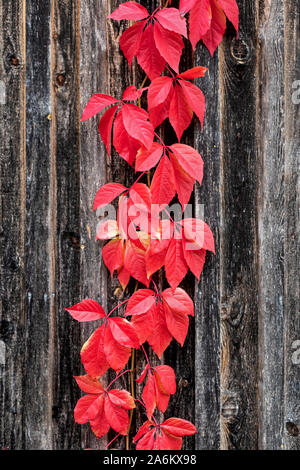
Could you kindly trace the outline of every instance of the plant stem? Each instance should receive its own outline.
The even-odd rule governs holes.
[[[131,366],[130,374],[131,386],[131,394],[133,398],[134,399],[135,399],[134,380],[135,359],[135,349],[132,349]],[[126,436],[126,450],[129,450],[130,445],[129,440],[130,436],[130,432],[133,418],[133,415],[134,409],[131,409],[130,414],[130,419],[129,424],[128,433]]]
[[[108,448],[120,435],[121,434],[117,434],[109,443],[105,448],[105,450],[108,450]]]
[[[106,389],[107,392],[108,390],[116,380],[123,376],[126,373],[131,372],[130,368],[129,370],[128,368],[127,370],[120,374],[110,383]]]

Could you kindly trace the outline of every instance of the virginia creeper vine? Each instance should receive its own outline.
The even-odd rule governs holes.
[[[97,438],[101,438],[112,428],[118,435],[106,446],[107,450],[119,436],[126,436],[126,449],[130,448],[130,431],[134,409],[137,404],[145,409],[147,419],[134,438],[136,449],[155,450],[179,450],[182,446],[182,438],[197,433],[194,424],[182,419],[170,418],[160,424],[155,417],[155,410],[166,411],[170,396],[176,393],[176,380],[174,370],[166,365],[152,366],[143,345],[146,341],[160,359],[173,338],[183,346],[188,331],[189,317],[194,315],[194,302],[179,285],[189,270],[199,279],[205,262],[206,250],[214,252],[214,237],[208,225],[202,220],[184,217],[179,221],[172,218],[166,208],[176,195],[184,211],[190,199],[196,179],[201,185],[203,173],[203,162],[199,153],[193,148],[180,142],[183,132],[189,127],[194,113],[203,125],[205,110],[205,99],[201,90],[192,83],[193,79],[205,76],[207,69],[199,66],[179,73],[179,64],[184,46],[183,38],[189,38],[193,49],[201,39],[212,55],[221,41],[226,29],[226,16],[238,32],[238,8],[235,0],[181,0],[178,10],[169,1],[150,14],[142,5],[131,1],[123,3],[109,16],[112,21],[129,20],[136,21],[120,37],[120,46],[130,66],[135,57],[146,76],[140,88],[131,85],[125,90],[121,99],[100,93],[93,95],[82,114],[82,122],[107,108],[99,123],[100,135],[110,156],[112,143],[118,154],[140,174],[130,189],[118,183],[108,183],[101,187],[95,197],[94,210],[104,207],[119,197],[117,220],[105,220],[100,224],[96,238],[107,242],[102,249],[103,260],[113,277],[115,272],[124,291],[132,276],[137,282],[137,287],[132,296],[107,313],[95,300],[87,299],[66,310],[79,322],[100,320],[101,324],[84,345],[81,352],[81,359],[87,375],[74,377],[82,391],[86,393],[77,403],[74,412],[76,422],[81,424],[89,422]],[[145,384],[141,397],[134,397],[135,349],[140,349],[145,353],[146,367],[136,382]],[[157,129],[168,118],[179,141],[169,145],[165,144]],[[170,288],[160,291],[152,277],[163,268]],[[130,375],[131,392],[112,388],[117,379],[126,374]],[[100,380],[110,368],[116,372],[115,378],[105,389]],[[141,96],[147,93],[148,110],[141,108]],[[123,316],[111,316],[120,306],[124,309]],[[131,368],[122,372],[131,358]],[[144,177],[149,185],[139,182]],[[152,168],[156,168],[151,180]],[[151,85],[144,87],[149,79]],[[138,288],[139,283],[147,288]],[[188,35],[186,15],[188,16]]]

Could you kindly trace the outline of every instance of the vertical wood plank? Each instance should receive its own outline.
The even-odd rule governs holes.
[[[52,4],[52,81],[53,111],[52,115],[54,147],[56,162],[56,196],[55,209],[56,213],[55,246],[56,269],[55,288],[56,295],[54,375],[53,396],[53,449],[81,449],[81,431],[79,426],[74,423],[73,411],[80,393],[72,376],[80,374],[80,353],[81,341],[79,324],[72,319],[63,308],[80,301],[80,137],[79,132],[80,110],[80,89],[79,62],[80,58],[79,17],[79,2],[68,0],[54,0]]]
[[[259,32],[260,46],[259,61],[260,91],[258,107],[259,184],[259,197],[258,208],[260,287],[259,305],[260,317],[260,370],[262,382],[260,392],[261,416],[259,446],[263,449],[281,449],[283,444],[284,382],[284,307],[283,303],[284,293],[284,265],[283,261],[284,253],[285,210],[284,203],[284,40],[284,6],[282,1],[265,2],[261,2]]]
[[[97,124],[98,116],[80,125],[80,206],[81,260],[80,283],[80,295],[81,299],[88,297],[98,301],[106,309],[107,299],[107,272],[102,260],[100,245],[95,242],[96,226],[98,221],[92,210],[93,201],[97,191],[106,181],[106,157],[105,150],[97,131]],[[93,94],[98,92],[105,93],[107,89],[106,27],[107,0],[93,0],[89,2],[80,2],[80,103],[82,111]],[[97,441],[90,430],[87,424],[82,430],[82,448],[90,447],[94,449],[104,448],[106,440]],[[82,344],[87,340],[89,336],[95,329],[95,325],[87,325],[82,328]]]
[[[54,229],[53,216],[53,152],[51,146],[52,125],[51,120],[51,50],[50,43],[51,21],[51,1],[38,2],[29,0],[26,4],[26,80],[27,86],[26,103],[26,207],[25,258],[26,307],[25,334],[22,340],[25,344],[25,369],[23,373],[24,433],[24,448],[29,449],[52,449],[52,390],[54,325],[53,320],[53,280],[55,276],[53,258],[52,230]],[[30,402],[34,406],[27,406]]]
[[[299,268],[300,264],[299,253],[299,238],[300,222],[299,217],[300,197],[299,174],[300,152],[300,136],[299,132],[300,112],[300,76],[299,72],[300,50],[300,2],[288,0],[285,4],[285,173],[284,177],[285,183],[285,202],[284,206],[285,222],[285,244],[284,271],[285,275],[284,292],[285,324],[285,363],[284,420],[285,432],[284,443],[285,449],[294,450],[300,450],[300,340],[300,291]]]
[[[24,309],[24,225],[25,191],[25,18],[24,1],[18,0],[14,2],[0,1],[0,157],[1,166],[0,177],[0,249],[1,256],[0,267],[1,286],[0,291],[0,449],[20,449],[24,447],[23,436],[24,430],[22,417],[24,406],[23,392],[24,356],[24,330],[25,326]]]
[[[197,84],[205,94],[206,100],[206,111],[203,132],[198,124],[195,129],[195,145],[204,160],[204,176],[202,187],[196,189],[195,206],[196,216],[205,220],[211,228],[215,236],[216,248],[216,256],[207,253],[206,263],[199,284],[196,282],[195,297],[195,328],[196,332],[195,353],[195,399],[196,425],[198,432],[196,439],[196,449],[220,449],[220,443],[220,352],[220,259],[221,255],[220,238],[220,202],[219,198],[220,186],[220,155],[219,84],[218,52],[211,59],[205,47],[199,45],[195,54],[195,65],[201,65],[209,68],[205,79],[198,80]]]
[[[256,168],[257,164],[256,149],[256,50],[257,46],[256,33],[257,14],[255,2],[240,0],[238,4],[240,9],[240,18],[239,39],[228,33],[220,48],[220,113],[221,135],[221,259],[220,272],[223,356],[222,367],[222,406],[228,427],[228,448],[239,449],[256,449],[258,444],[257,437],[257,393],[258,347],[257,262],[256,258],[257,248],[257,185]]]

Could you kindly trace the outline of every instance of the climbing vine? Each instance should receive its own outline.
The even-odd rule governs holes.
[[[183,132],[188,128],[195,113],[203,126],[205,111],[205,98],[201,90],[191,81],[205,75],[207,69],[199,66],[180,73],[179,65],[184,47],[183,38],[189,38],[193,49],[201,39],[212,55],[221,41],[226,29],[226,16],[238,32],[238,8],[235,0],[181,0],[179,8],[174,8],[170,0],[150,14],[141,4],[130,1],[121,4],[109,17],[113,21],[130,20],[135,22],[120,37],[120,46],[130,66],[134,58],[147,75],[140,89],[130,85],[124,92],[121,99],[100,93],[93,95],[83,112],[82,122],[107,109],[99,121],[99,132],[110,157],[112,144],[117,153],[139,174],[134,184],[128,188],[116,182],[106,184],[100,188],[95,197],[94,210],[105,207],[117,199],[117,218],[103,220],[97,230],[97,239],[106,242],[102,249],[103,259],[112,276],[116,273],[124,291],[131,277],[145,287],[136,289],[131,297],[107,313],[95,300],[87,299],[66,309],[78,322],[99,321],[99,326],[83,346],[80,358],[87,374],[75,378],[79,387],[85,394],[78,402],[74,411],[75,421],[80,424],[89,423],[97,438],[102,438],[111,428],[117,433],[107,448],[120,436],[126,436],[126,449],[130,444],[129,439],[134,407],[142,406],[147,417],[134,438],[137,450],[179,450],[182,446],[182,438],[197,433],[196,427],[188,421],[178,418],[170,418],[161,423],[155,415],[157,409],[164,413],[168,406],[170,396],[176,393],[176,380],[174,370],[168,365],[152,366],[144,347],[146,341],[160,359],[173,338],[182,346],[187,336],[190,316],[194,316],[194,304],[188,294],[179,286],[189,270],[199,279],[205,262],[206,251],[215,252],[213,235],[208,225],[202,220],[184,216],[196,181],[202,184],[203,162],[199,153],[190,146],[180,143]],[[136,349],[141,349],[145,355],[146,367],[136,382],[144,385],[141,397],[134,398],[134,358]],[[159,132],[159,127],[168,118],[179,141],[167,146]],[[177,196],[182,208],[182,217],[177,220],[172,218],[167,205]],[[116,380],[127,373],[131,375],[131,392],[114,387]],[[155,281],[157,273],[164,270],[170,288],[160,290]],[[116,376],[107,387],[100,382],[109,369],[116,371]],[[142,95],[147,95],[147,110],[141,107]],[[123,311],[122,316],[115,316],[116,310]],[[131,359],[131,368],[123,370]]]

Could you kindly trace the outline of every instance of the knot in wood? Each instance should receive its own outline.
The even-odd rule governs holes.
[[[18,66],[19,66],[19,59],[17,57],[13,56],[11,56],[10,59],[10,64],[15,67]]]
[[[234,38],[231,43],[230,51],[232,56],[238,64],[246,64],[248,61],[250,57],[250,49],[247,43],[242,39],[238,39]]]
[[[66,76],[63,74],[58,74],[56,77],[56,81],[57,85],[61,87],[65,85],[66,80]]]
[[[287,422],[286,424],[286,428],[289,435],[293,437],[298,437],[300,433],[299,430],[299,428],[295,423],[291,422]]]

